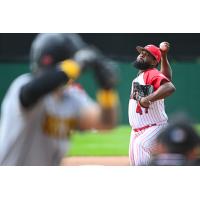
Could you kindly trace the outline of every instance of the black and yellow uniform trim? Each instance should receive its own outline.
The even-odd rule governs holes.
[[[65,72],[70,79],[77,79],[80,74],[80,67],[75,61],[68,59],[70,60],[66,60],[62,62],[61,61],[60,67],[63,72]]]
[[[58,138],[64,138],[69,137],[72,130],[76,128],[77,124],[77,120],[74,118],[62,118],[57,116],[49,115],[49,114],[45,116],[43,123],[43,130],[44,134],[45,134],[51,137]]]

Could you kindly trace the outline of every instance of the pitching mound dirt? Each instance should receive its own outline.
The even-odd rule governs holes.
[[[114,157],[72,157],[64,158],[62,162],[62,165],[68,166],[72,166],[89,165],[95,165],[112,166],[129,166],[129,161],[128,157],[122,156],[118,157],[118,156]]]

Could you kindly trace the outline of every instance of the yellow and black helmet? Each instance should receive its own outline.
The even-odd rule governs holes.
[[[38,34],[34,40],[33,40],[30,51],[30,67],[32,72],[35,73],[39,70],[42,70],[51,68],[55,66],[55,64],[69,58],[73,57],[74,53],[84,47],[86,44],[78,34],[68,33],[41,33],[43,34]]]

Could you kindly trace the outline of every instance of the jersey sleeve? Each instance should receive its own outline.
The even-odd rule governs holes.
[[[29,124],[33,124],[34,127],[34,123],[32,120],[32,111],[28,112],[24,111],[22,107],[20,102],[19,97],[20,88],[30,80],[30,76],[25,74],[26,75],[21,75],[21,76],[14,80],[8,89],[4,98],[2,102],[1,109],[1,118],[0,127],[1,131],[0,138],[0,152],[2,153],[0,156],[0,163],[2,162],[1,159],[7,152],[7,149],[14,148],[18,148],[18,144],[19,144],[24,141],[27,133],[27,129],[25,127]],[[13,159],[19,159],[15,156],[17,155],[13,154],[14,155]],[[37,114],[39,110],[38,110],[34,112]],[[12,146],[14,145],[15,147]]]
[[[9,87],[5,96],[2,103],[2,110],[9,110],[16,113],[22,113],[22,106],[20,100],[20,90],[22,86],[31,80],[31,76],[29,74],[25,74],[18,77],[18,78],[14,80],[10,87]]]
[[[144,75],[145,84],[149,85],[153,85],[154,89],[155,92],[163,83],[170,82],[170,80],[164,75],[159,71],[156,69],[152,69],[154,70],[148,70]]]

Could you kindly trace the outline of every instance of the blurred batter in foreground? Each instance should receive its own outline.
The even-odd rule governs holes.
[[[56,34],[39,34],[32,43],[30,57],[31,63],[31,73],[22,75],[15,79],[8,90],[2,103],[0,131],[0,165],[59,165],[69,146],[69,139],[70,131],[74,129],[88,129],[92,128],[99,129],[109,129],[114,127],[117,122],[118,95],[114,88],[117,82],[116,66],[112,63],[97,49],[88,45],[76,34]],[[86,67],[88,67],[93,70],[101,89],[97,93],[98,103],[91,99],[79,85],[73,83],[81,74]]]

